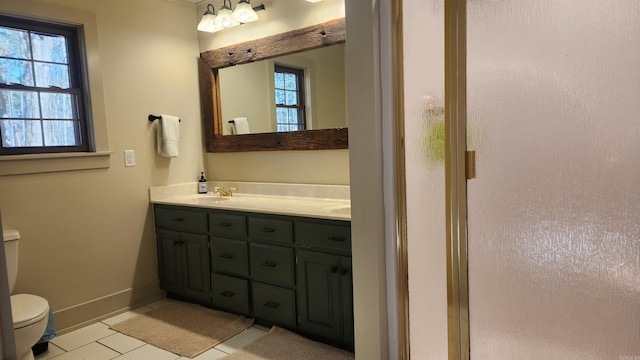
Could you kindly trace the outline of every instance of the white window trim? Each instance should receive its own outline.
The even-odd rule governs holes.
[[[93,169],[110,168],[110,158],[111,152],[82,152],[80,153],[63,153],[41,154],[13,155],[7,155],[0,157],[0,176],[28,174],[52,172]]]
[[[64,171],[109,168],[111,153],[109,149],[102,77],[98,44],[98,36],[96,15],[93,13],[30,0],[13,1],[0,4],[0,12],[9,16],[25,17],[37,20],[75,24],[82,24],[85,42],[84,47],[87,64],[88,80],[90,86],[92,117],[92,122],[89,126],[93,129],[93,136],[95,143],[95,152],[11,155],[4,155],[0,157],[0,176],[28,174]]]

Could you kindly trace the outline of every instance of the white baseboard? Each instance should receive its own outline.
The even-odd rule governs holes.
[[[56,329],[56,333],[60,335],[100,321],[154,301],[160,298],[165,297],[165,293],[159,288],[157,283],[127,289],[82,303],[54,311],[54,318]]]

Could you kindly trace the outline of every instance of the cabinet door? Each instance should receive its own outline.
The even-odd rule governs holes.
[[[181,266],[181,250],[179,245],[180,239],[180,233],[174,231],[162,230],[157,230],[157,238],[156,242],[157,246],[158,266],[158,270],[160,282],[160,287],[168,292],[177,293],[181,293],[183,285]]]
[[[341,293],[340,256],[301,250],[298,254],[297,272],[298,280],[298,313],[300,318],[299,327],[303,331],[317,335],[327,339],[342,342],[343,332],[342,298]]]
[[[342,306],[343,316],[342,322],[343,328],[343,340],[346,347],[352,351],[354,348],[354,329],[353,306],[353,284],[352,265],[350,257],[341,257],[340,263],[341,287]]]
[[[181,233],[180,244],[183,254],[183,260],[182,265],[184,280],[184,295],[197,300],[210,301],[210,283],[209,260],[209,254],[208,237],[204,235]]]

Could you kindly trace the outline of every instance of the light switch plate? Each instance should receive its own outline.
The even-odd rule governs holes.
[[[124,155],[125,167],[130,167],[135,166],[135,155],[134,150],[124,150]]]

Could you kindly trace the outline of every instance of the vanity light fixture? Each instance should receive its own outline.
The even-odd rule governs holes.
[[[215,23],[225,28],[235,27],[241,23],[232,16],[231,4],[231,0],[226,0],[223,1],[223,7],[219,10],[216,18]],[[229,6],[227,6],[227,1],[229,2]]]
[[[323,0],[305,0],[312,3],[317,3]]]
[[[197,30],[200,31],[213,33],[221,30],[225,28],[215,22],[216,16],[214,10],[213,4],[208,4],[207,9],[197,27]]]
[[[240,23],[247,23],[257,21],[259,17],[252,7],[249,0],[240,0],[232,14],[232,17]]]
[[[266,9],[265,5],[261,4],[255,7],[251,7],[250,0],[239,0],[235,10],[232,11],[232,5],[231,0],[223,0],[223,5],[219,10],[217,15],[215,14],[213,4],[207,4],[207,9],[197,27],[197,30],[212,33],[227,28],[259,20],[259,17],[256,12],[262,10]]]

